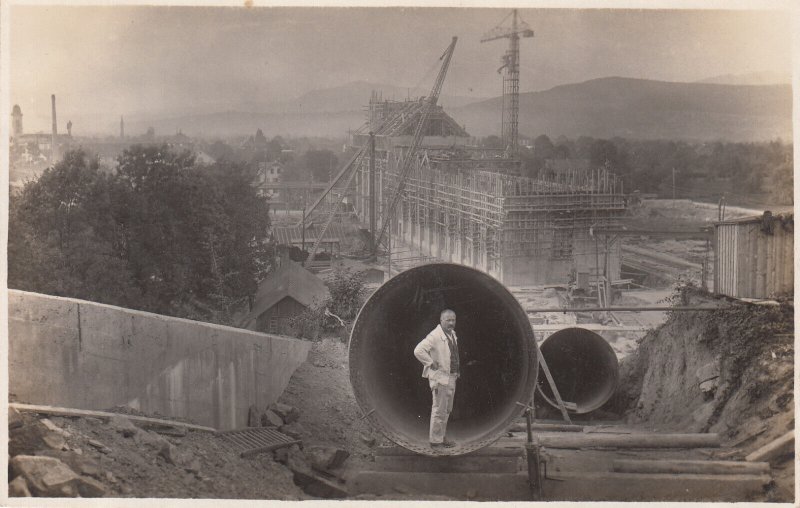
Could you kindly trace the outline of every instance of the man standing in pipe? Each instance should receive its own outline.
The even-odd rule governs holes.
[[[456,381],[459,376],[459,357],[457,339],[454,329],[456,322],[456,316],[454,311],[447,309],[440,313],[440,324],[423,339],[414,349],[414,355],[424,365],[422,377],[428,378],[430,387],[432,391],[432,408],[430,422],[429,440],[432,448],[444,447],[448,448],[454,447],[455,443],[445,438],[447,424],[452,408],[456,385]]]

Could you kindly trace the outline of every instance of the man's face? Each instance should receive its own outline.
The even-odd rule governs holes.
[[[456,317],[454,313],[446,313],[441,316],[440,321],[442,327],[444,331],[449,332],[453,330],[455,326],[456,322]]]

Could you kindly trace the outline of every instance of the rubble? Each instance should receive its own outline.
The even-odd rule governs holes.
[[[129,419],[122,416],[115,416],[109,419],[109,426],[114,429],[121,433],[124,437],[129,438],[134,436],[139,430]]]
[[[78,492],[76,485],[76,481],[79,477],[75,472],[59,460],[55,458],[44,456],[17,455],[10,460],[10,467],[14,476],[23,476],[30,490],[34,495],[44,497],[75,497]]]
[[[350,454],[347,451],[340,448],[325,446],[314,446],[308,447],[304,450],[311,463],[313,469],[324,471],[341,467]]]
[[[285,422],[278,414],[273,411],[269,409],[262,414],[261,420],[262,426],[273,426],[279,428],[283,426]]]
[[[268,408],[281,417],[286,424],[290,424],[296,421],[300,418],[300,411],[295,407],[286,404],[280,403],[276,403],[272,405]]]
[[[23,476],[18,476],[8,484],[8,491],[9,497],[33,497],[29,489],[26,481]]]

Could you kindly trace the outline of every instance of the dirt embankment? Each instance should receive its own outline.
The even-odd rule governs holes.
[[[793,327],[793,307],[789,304],[759,305],[721,300],[688,288],[676,297],[680,305],[721,305],[726,310],[671,313],[664,324],[641,339],[638,350],[622,362],[620,387],[613,403],[614,408],[627,414],[630,423],[642,424],[650,428],[684,432],[715,432],[720,434],[730,457],[742,457],[794,429],[793,378],[794,374]],[[790,456],[772,465],[776,486],[768,495],[769,500],[792,500],[794,467]]]

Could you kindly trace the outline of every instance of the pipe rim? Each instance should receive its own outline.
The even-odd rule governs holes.
[[[499,439],[506,430],[521,417],[526,408],[531,406],[535,392],[538,372],[538,346],[528,317],[516,298],[501,282],[485,272],[463,265],[452,263],[427,263],[401,272],[388,280],[373,293],[362,306],[356,318],[348,343],[350,381],[356,401],[362,412],[362,418],[367,419],[373,427],[394,443],[419,454],[431,456],[447,456],[462,455],[488,446]],[[527,325],[523,330],[526,336],[522,346],[527,349],[526,368],[522,368],[525,382],[520,384],[522,388],[521,395],[515,402],[508,417],[482,438],[459,445],[453,448],[440,448],[435,451],[427,446],[421,446],[416,442],[410,440],[386,424],[374,408],[368,407],[364,401],[368,400],[363,376],[354,366],[352,359],[356,356],[361,345],[361,341],[355,340],[364,325],[361,317],[382,294],[401,284],[404,280],[414,276],[415,271],[419,269],[430,270],[432,266],[452,267],[469,272],[474,276],[482,278],[498,288],[510,305],[510,310],[516,315],[516,319],[524,320]]]
[[[612,375],[614,387],[602,401],[574,409],[567,409],[568,412],[575,414],[587,414],[597,410],[604,406],[613,396],[619,383],[619,368],[618,359],[616,353],[608,342],[600,335],[588,329],[579,327],[570,327],[556,331],[546,338],[539,347],[543,348],[545,344],[552,338],[560,334],[565,334],[569,332],[578,332],[582,334],[590,334],[599,338],[598,345],[602,340],[603,348],[610,359],[612,356],[617,363]],[[539,384],[537,378],[537,386],[536,390],[546,402],[554,408],[560,410],[559,406],[553,397],[548,397]]]

